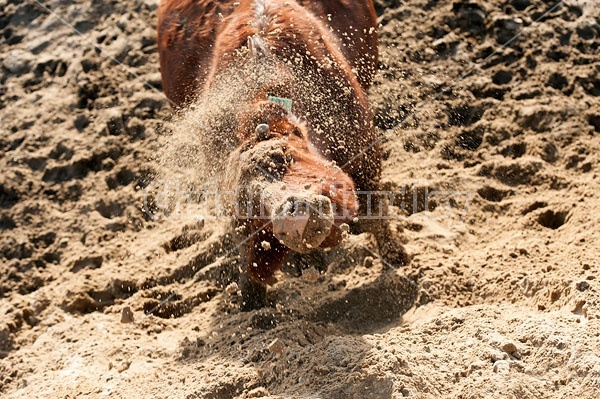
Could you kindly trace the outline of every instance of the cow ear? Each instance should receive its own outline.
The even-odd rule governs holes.
[[[270,129],[268,124],[258,124],[255,130],[255,135],[257,140],[261,141],[265,140],[269,138]]]

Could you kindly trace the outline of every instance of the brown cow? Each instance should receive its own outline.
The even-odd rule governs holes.
[[[242,278],[243,308],[249,309],[264,305],[266,291],[264,284],[274,282],[273,275],[282,265],[290,251],[302,252],[335,246],[340,242],[344,230],[357,214],[359,205],[357,190],[372,191],[378,188],[381,163],[380,147],[371,145],[377,138],[366,94],[377,67],[377,46],[376,17],[372,1],[315,0],[163,0],[159,6],[158,41],[163,88],[169,99],[182,107],[194,102],[207,103],[217,88],[228,82],[236,103],[224,115],[235,139],[227,151],[229,159],[225,181],[236,187],[242,187],[236,205],[238,222],[246,227],[249,237],[244,263],[249,279]],[[395,261],[403,263],[407,258],[401,246],[396,246]],[[383,225],[374,229],[380,243],[387,230]],[[360,198],[361,207],[365,207],[364,199]]]

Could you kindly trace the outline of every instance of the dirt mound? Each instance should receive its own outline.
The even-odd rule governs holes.
[[[238,307],[239,257],[236,234],[225,220],[200,219],[194,207],[151,218],[163,200],[154,190],[158,152],[177,145],[166,132],[176,120],[161,90],[155,39],[156,0],[75,2],[71,0],[33,1],[0,0],[0,394],[4,397],[145,397],[230,398],[569,397],[595,398],[600,387],[600,300],[597,276],[600,269],[599,189],[600,75],[600,13],[594,2],[525,0],[463,1],[376,1],[381,27],[381,66],[370,94],[378,128],[386,133],[384,179],[398,217],[393,223],[413,257],[411,265],[397,269],[381,263],[371,235],[351,235],[338,249],[294,257],[269,292],[270,308],[242,314]]]

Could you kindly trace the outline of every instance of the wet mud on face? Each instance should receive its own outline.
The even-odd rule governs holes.
[[[195,110],[197,116],[175,115],[161,92],[155,34],[156,0],[81,3],[65,0],[45,4],[80,31],[81,37],[33,2],[0,1],[0,357],[0,397],[94,397],[281,398],[520,397],[596,397],[599,378],[600,333],[598,195],[599,70],[600,16],[593,2],[570,0],[555,8],[553,2],[512,0],[431,2],[376,1],[380,26],[380,67],[369,95],[379,133],[386,134],[383,182],[393,199],[391,227],[413,258],[409,266],[382,264],[374,236],[353,231],[336,249],[292,256],[269,290],[267,308],[245,313],[239,310],[240,237],[228,220],[197,219],[193,207],[163,208],[166,199],[156,195],[155,180],[177,177],[189,186],[206,184],[222,170],[207,167],[195,135],[187,135],[198,115],[211,115],[225,132],[228,123],[209,107]],[[190,205],[205,204],[206,198],[188,197]],[[236,105],[225,96],[213,106]],[[154,220],[148,210],[162,217]]]

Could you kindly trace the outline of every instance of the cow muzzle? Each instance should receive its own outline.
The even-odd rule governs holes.
[[[306,253],[317,247],[326,239],[329,234],[334,222],[334,214],[331,200],[326,196],[314,194],[309,194],[305,195],[294,195],[287,198],[275,207],[275,212],[271,217],[273,225],[273,233],[284,245],[293,250],[300,253]]]

